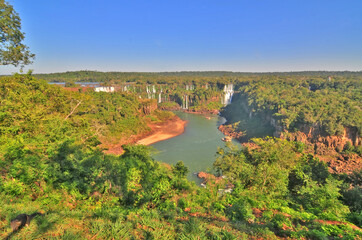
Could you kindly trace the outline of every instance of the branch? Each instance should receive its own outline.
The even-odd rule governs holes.
[[[65,120],[67,120],[74,112],[79,105],[80,105],[82,101],[78,101],[77,105],[76,105],[70,113],[70,114],[66,116]]]

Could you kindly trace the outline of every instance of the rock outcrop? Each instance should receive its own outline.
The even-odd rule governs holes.
[[[157,108],[157,101],[154,99],[148,99],[144,100],[140,100],[141,104],[141,112],[145,115],[149,115],[153,113]]]
[[[287,130],[283,130],[280,134],[280,137],[286,139],[295,141],[299,141],[305,143],[310,143],[317,144],[317,146],[321,146],[322,143],[326,148],[335,150],[339,151],[343,150],[346,145],[349,141],[349,145],[358,146],[362,143],[361,142],[357,128],[345,127],[343,135],[339,136],[329,136],[322,131],[320,127],[316,126],[311,126],[306,125],[299,127],[300,131],[292,132],[288,132]]]
[[[355,153],[347,153],[343,151],[351,146],[357,147],[361,145],[361,140],[357,127],[345,127],[343,133],[339,136],[329,136],[318,123],[298,125],[298,131],[290,131],[284,127],[280,121],[274,117],[273,112],[268,110],[261,111],[257,111],[251,108],[248,104],[247,96],[243,95],[235,96],[237,101],[233,102],[232,106],[221,114],[227,119],[227,125],[222,125],[218,128],[226,135],[231,136],[236,139],[243,141],[256,136],[250,136],[251,129],[240,129],[249,133],[246,137],[242,137],[243,133],[238,129],[232,127],[232,123],[239,121],[257,121],[265,124],[269,129],[273,129],[273,136],[276,137],[293,141],[298,141],[307,145],[307,151],[315,155],[323,161],[328,163],[331,172],[340,173],[344,172],[349,173],[362,168],[362,157]]]

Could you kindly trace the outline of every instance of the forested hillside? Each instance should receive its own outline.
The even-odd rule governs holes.
[[[234,95],[232,103],[224,108],[221,113],[228,121],[220,130],[236,136],[233,132],[239,133],[239,140],[246,141],[253,137],[275,136],[294,141],[305,143],[309,152],[317,155],[327,162],[332,170],[338,172],[349,172],[362,168],[362,149],[361,142],[362,120],[362,77],[304,77],[270,77],[239,84],[239,93]]]
[[[267,239],[287,238],[302,239],[357,239],[362,237],[361,201],[361,172],[345,175],[332,175],[325,164],[306,152],[302,143],[270,138],[255,139],[241,147],[232,145],[218,150],[214,167],[223,178],[207,177],[206,189],[186,180],[187,167],[181,162],[172,167],[152,160],[148,146],[124,145],[125,153],[119,156],[105,154],[100,143],[106,139],[128,139],[133,135],[148,131],[146,121],[162,119],[166,114],[156,111],[149,116],[145,110],[150,102],[140,100],[136,94],[122,92],[110,93],[83,93],[67,91],[59,87],[50,85],[29,75],[16,75],[0,78],[0,203],[0,236],[15,239],[32,239],[36,238],[57,239]],[[35,217],[29,227],[12,234],[8,222],[18,214],[25,213],[40,212],[44,215]]]

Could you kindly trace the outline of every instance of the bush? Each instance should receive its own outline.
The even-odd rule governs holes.
[[[348,221],[352,222],[353,223],[357,226],[361,228],[362,226],[362,211],[358,212],[356,212],[350,213],[347,217]]]
[[[185,166],[183,162],[184,161],[178,161],[173,167],[172,165],[172,170],[175,175],[181,178],[183,178],[187,176],[185,175],[189,172],[188,167]]]
[[[292,222],[291,221],[288,217],[283,215],[284,214],[275,214],[273,218],[271,220],[272,225],[275,230],[279,235],[286,234],[292,230],[293,228]]]
[[[342,193],[343,197],[342,199],[343,203],[347,205],[350,209],[351,211],[356,212],[361,212],[362,210],[362,188],[360,187],[354,187],[354,188],[347,190]]]
[[[312,229],[310,230],[305,234],[308,239],[317,240],[324,240],[328,239],[327,235],[325,233],[320,231],[316,229]]]
[[[249,222],[253,222],[255,220],[255,216],[253,215],[253,211],[250,203],[247,201],[243,199],[241,199],[236,202],[230,207],[226,210],[226,212],[230,217],[233,220],[240,220]]]
[[[188,203],[187,199],[183,198],[180,198],[178,201],[178,207],[184,210],[185,208],[189,207],[189,201]]]
[[[26,185],[20,181],[16,179],[12,178],[14,179],[8,179],[2,182],[1,186],[0,184],[0,189],[5,193],[14,196],[24,196],[26,193]]]

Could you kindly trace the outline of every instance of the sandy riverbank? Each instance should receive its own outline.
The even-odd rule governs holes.
[[[168,139],[179,135],[183,133],[187,122],[183,120],[176,116],[173,117],[173,118],[161,123],[147,124],[152,129],[149,133],[141,135],[134,135],[125,140],[125,139],[115,144],[105,144],[101,146],[106,148],[105,153],[110,154],[118,155],[123,154],[124,151],[122,147],[123,144],[137,144],[150,145],[154,143]]]
[[[149,127],[151,127],[152,131],[150,135],[146,136],[135,143],[138,143],[136,144],[150,145],[157,142],[169,139],[176,136],[181,135],[184,131],[187,122],[183,120],[176,116],[173,118],[163,123],[155,124],[150,124]]]

